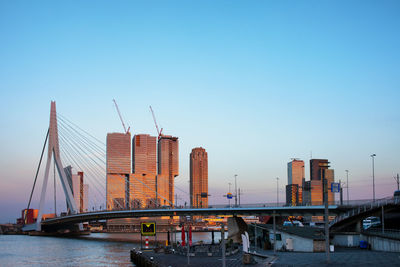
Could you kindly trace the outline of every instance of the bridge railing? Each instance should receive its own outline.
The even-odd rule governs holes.
[[[375,201],[376,202],[372,201],[358,206],[350,210],[344,214],[337,216],[334,220],[330,222],[330,225],[333,225],[338,222],[350,217],[355,216],[373,209],[384,206],[390,204],[400,204],[400,198],[387,197],[387,198],[380,199]]]
[[[393,238],[400,239],[400,230],[398,229],[391,229],[373,228],[369,228],[371,229],[363,230],[362,233],[365,234],[370,234],[378,236],[387,237]]]

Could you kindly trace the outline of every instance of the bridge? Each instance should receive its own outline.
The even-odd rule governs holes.
[[[270,207],[260,206],[205,208],[177,208],[170,202],[168,208],[131,209],[129,205],[117,202],[118,210],[102,210],[101,207],[106,207],[103,200],[106,186],[104,181],[106,176],[105,159],[106,152],[103,146],[89,139],[93,137],[83,130],[78,132],[80,128],[63,117],[59,117],[56,111],[55,102],[51,102],[49,129],[46,138],[28,205],[29,209],[46,144],[48,149],[44,178],[40,196],[39,213],[35,224],[25,224],[23,231],[52,231],[65,228],[70,229],[74,228],[78,225],[80,230],[83,222],[123,218],[157,217],[164,216],[249,216],[253,215],[258,216],[262,215],[271,216],[324,216],[324,206],[292,206],[288,207],[274,206]],[[100,211],[95,211],[93,203],[93,212],[85,212],[79,211],[73,195],[72,187],[69,183],[62,159],[84,171],[100,201]],[[328,206],[329,216],[336,216],[335,221],[331,222],[331,228],[338,231],[345,228],[349,225],[360,224],[360,220],[368,214],[376,214],[376,209],[385,209],[390,210],[388,204],[392,209],[400,207],[398,202],[392,203],[377,202],[369,209],[366,205],[356,207],[336,205]],[[51,162],[52,158],[54,162],[54,184],[56,183],[55,172],[57,171],[69,211],[68,215],[42,220]],[[124,176],[120,176],[128,186],[135,177],[128,179]],[[134,181],[141,183],[148,193],[152,189],[141,181]],[[156,198],[167,200],[155,190]],[[188,193],[176,186],[176,189],[189,195]],[[60,147],[60,141],[65,145]],[[83,149],[88,150],[82,154]],[[59,137],[59,128],[61,132]]]

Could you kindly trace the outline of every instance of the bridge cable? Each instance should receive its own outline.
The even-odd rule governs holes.
[[[80,139],[84,139],[85,143],[91,146],[97,146],[97,151],[98,153],[98,149],[103,151],[105,150],[101,148],[100,149],[98,145],[93,142],[89,142],[89,139],[88,139],[78,132],[75,128],[68,125],[65,120],[61,120],[64,122],[61,124],[64,124],[79,134],[83,138],[77,138]],[[146,187],[152,191],[154,192],[155,191],[154,190],[150,188],[145,184],[141,181],[139,180],[135,177],[133,177],[133,178],[141,183]],[[175,188],[186,194],[190,196],[190,194],[183,190],[178,187],[179,186],[174,185]],[[94,137],[89,134],[83,130],[78,126],[74,124],[76,127],[83,131],[87,134],[94,138],[100,143],[102,143]],[[168,202],[172,205],[174,204],[160,195],[158,193],[156,190],[158,196],[159,196]],[[130,185],[130,181],[125,178],[127,177],[124,177],[125,181]],[[75,136],[77,136],[66,129],[64,130],[68,131],[71,134]],[[171,185],[173,184],[168,181],[168,184]],[[98,165],[99,164],[92,159],[95,163],[96,164]],[[86,148],[88,149],[89,148],[85,145]],[[105,153],[103,152],[102,154],[104,155]],[[97,158],[101,160],[101,159],[97,157]],[[164,178],[167,179],[168,177]],[[103,163],[105,163],[104,160]],[[65,117],[64,118],[67,120]]]
[[[72,164],[75,165],[80,169],[81,169],[82,171],[86,169],[81,168],[81,166],[75,161],[73,156],[69,155],[71,154],[65,150],[63,146],[60,146],[60,149],[64,155],[67,160],[69,159],[70,163],[74,163]],[[93,184],[95,191],[96,189],[101,197],[102,197],[103,194],[102,193],[98,188],[96,183]],[[90,180],[93,178],[90,176],[90,171],[85,174],[89,174],[86,177],[91,179],[87,179]],[[95,194],[93,195],[97,203],[97,199]],[[60,134],[60,137],[63,138],[65,137],[61,137],[61,135]]]
[[[49,130],[48,128],[44,144],[42,150],[39,163],[37,169],[33,185],[30,196],[28,203],[27,210],[29,210],[32,197],[37,180],[37,179],[41,164],[44,152],[48,138],[49,134]],[[26,220],[26,218],[28,211],[25,213],[24,220],[24,224]]]

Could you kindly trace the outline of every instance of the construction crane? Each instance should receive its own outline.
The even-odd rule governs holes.
[[[155,115],[153,110],[151,106],[150,107],[150,108],[152,115],[155,125],[158,135],[158,139],[160,139],[162,135],[162,131],[163,129],[162,127],[160,131],[158,125],[159,124],[157,124]]]
[[[114,98],[113,101],[115,105],[117,112],[122,123],[122,125],[126,134],[129,133],[130,128],[129,126],[127,130],[123,120],[117,104]]]

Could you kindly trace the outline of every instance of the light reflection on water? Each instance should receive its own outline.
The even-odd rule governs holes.
[[[140,248],[140,234],[132,233],[94,233],[89,236],[78,238],[44,237],[36,236],[14,235],[0,235],[0,266],[58,266],[56,267],[65,266],[131,266],[129,251],[132,247]],[[193,244],[201,240],[207,243],[211,243],[211,233],[201,232],[195,232],[193,235]],[[165,240],[167,237],[167,233],[158,233],[158,240]],[[215,242],[219,242],[220,238],[220,233],[215,231]],[[181,233],[177,233],[177,241],[181,241]],[[155,238],[149,237],[150,242]]]

